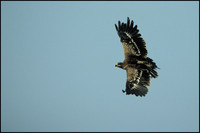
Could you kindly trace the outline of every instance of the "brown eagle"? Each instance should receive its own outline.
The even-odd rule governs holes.
[[[147,57],[147,53],[146,44],[144,40],[139,33],[139,30],[137,29],[137,25],[134,26],[134,24],[133,19],[130,24],[130,20],[128,16],[127,21],[127,23],[120,23],[120,21],[118,21],[118,26],[115,24],[116,29],[119,36],[124,49],[124,53],[125,57],[124,61],[122,62],[117,63],[115,66],[120,68],[126,70],[127,75],[126,88],[125,90],[122,90],[124,94],[126,91],[126,95],[134,94],[137,96],[144,96],[147,94],[148,90],[147,86],[150,86],[150,80],[152,77],[154,78],[158,77],[156,70],[158,68],[156,64],[151,58]]]

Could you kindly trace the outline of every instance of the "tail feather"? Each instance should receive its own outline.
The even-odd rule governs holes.
[[[154,70],[150,70],[150,73],[153,78],[157,78],[158,76],[157,72]]]
[[[142,84],[144,86],[150,86],[150,82],[151,84],[150,79],[150,75],[147,71],[143,71],[142,75],[140,79],[140,84]]]
[[[158,77],[158,73],[157,73],[156,69],[159,69],[156,64],[151,58],[147,57],[146,59],[148,63],[147,66],[147,70],[148,68],[149,72],[153,78],[157,78]]]

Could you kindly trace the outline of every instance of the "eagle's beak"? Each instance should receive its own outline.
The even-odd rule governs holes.
[[[116,64],[115,67],[120,67],[120,65],[118,64]]]

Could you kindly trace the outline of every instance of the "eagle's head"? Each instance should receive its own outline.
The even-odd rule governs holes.
[[[118,63],[114,66],[117,67],[124,69],[124,64],[121,62]]]

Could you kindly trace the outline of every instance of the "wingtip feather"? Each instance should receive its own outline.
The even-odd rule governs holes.
[[[115,23],[115,27],[117,31],[119,31],[117,25]]]

